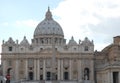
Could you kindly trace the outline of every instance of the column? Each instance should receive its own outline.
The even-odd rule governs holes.
[[[38,58],[37,63],[37,80],[41,79],[40,78],[40,66],[39,62],[40,62]]]
[[[60,75],[61,77],[60,72],[60,59],[58,59],[58,71],[57,69],[58,73],[58,80],[60,80]]]
[[[108,72],[108,77],[107,75],[108,79],[107,78],[108,82],[106,83],[110,83],[110,72]]]
[[[69,79],[72,80],[72,60],[70,58],[69,63],[69,71],[70,75]]]
[[[45,58],[43,61],[43,80],[46,80],[46,69]]]
[[[25,65],[26,63],[25,70],[25,75],[27,81],[28,78],[28,60],[26,58]]]
[[[110,83],[113,83],[113,73],[111,71],[110,73],[111,79],[110,77],[111,81]]]
[[[19,60],[16,59],[15,70],[15,80],[18,80],[19,78],[18,71],[19,73],[19,67],[18,69],[19,65],[19,62],[18,64]]]
[[[111,70],[108,72],[108,83],[113,83],[113,78]]]
[[[6,60],[3,60],[3,76],[6,76],[6,72],[7,70],[6,65],[7,67]]]
[[[61,80],[63,80],[63,60],[61,58]]]
[[[82,81],[82,76],[83,78],[82,71],[82,63],[80,59],[78,59],[78,81],[81,83]]]
[[[120,70],[118,76],[119,83],[120,83]]]
[[[89,70],[93,72],[90,73],[90,77],[88,78],[92,77],[91,78],[92,83],[96,82],[94,80],[94,62],[95,61],[91,60],[91,68],[90,69],[92,70]]]
[[[36,80],[37,69],[36,68],[36,59],[34,59],[34,80]]]
[[[105,83],[108,83],[107,76],[107,71],[105,74]],[[96,78],[97,78],[97,77],[96,76]]]

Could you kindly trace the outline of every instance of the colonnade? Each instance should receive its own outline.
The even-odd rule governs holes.
[[[67,60],[61,58],[59,59],[57,59],[57,67],[56,65],[57,69],[56,67],[57,80],[66,80],[70,81],[72,80],[76,80],[82,82],[84,79],[83,80],[84,72],[82,60],[78,59],[76,59],[77,62],[76,67],[77,65],[76,69],[77,67],[76,71],[77,75],[75,79],[73,78],[74,74],[73,68],[74,70],[73,65],[74,59],[67,59],[68,61],[68,65],[70,65],[66,68],[64,65],[66,64],[63,62]],[[42,61],[42,71],[41,71],[40,62],[41,64],[40,59],[36,59],[38,58],[34,59],[33,60],[34,65],[32,69],[33,70],[29,70],[30,68],[28,67],[29,63],[28,64],[28,59],[24,59],[23,61],[25,62],[24,65],[25,70],[24,73],[23,78],[26,78],[23,80],[30,80],[30,77],[29,72],[32,72],[33,74],[33,79],[31,80],[40,80],[41,76],[41,72],[42,73],[42,80],[47,80],[47,72],[50,72],[51,74],[52,70],[51,70],[52,68],[47,69],[47,64],[46,66],[47,59],[42,59],[43,63]],[[21,78],[19,76],[20,72],[19,65],[20,67],[19,62],[21,60],[15,60],[14,63],[15,61],[13,68],[14,66],[13,71],[15,73],[14,75],[14,79],[17,80],[21,80]],[[67,72],[68,75],[67,74],[66,76],[68,76],[67,78],[67,79],[65,78],[65,74]],[[4,66],[3,69],[4,67],[4,69],[8,67]],[[5,76],[5,72],[3,72],[4,74]],[[4,65],[6,62],[5,60]],[[92,73],[91,75],[93,75]]]
[[[57,62],[57,68],[56,69],[57,73],[56,71],[57,76],[57,80],[65,80],[64,76],[64,72],[68,72],[68,80],[74,80],[72,77],[73,73],[72,72],[72,60],[69,60],[69,65],[68,69],[65,70],[64,66],[62,65],[64,65],[63,60],[64,59],[58,59]],[[47,59],[43,59],[43,69],[42,70],[43,72],[40,71],[40,61],[39,59],[34,59],[34,63],[33,74],[33,78],[34,76],[33,80],[40,80],[40,72],[43,74],[43,80],[46,80],[47,79],[46,74],[47,70],[46,63]],[[15,71],[15,79],[18,80],[19,80],[19,69],[18,68],[19,64],[18,60],[16,60]],[[29,78],[29,70],[28,65],[28,61],[26,58],[25,62],[25,66],[26,64],[25,69],[25,75],[27,81]],[[79,64],[77,68],[78,68],[77,71],[78,69],[77,74],[78,72],[77,79],[77,80],[80,79],[78,80],[82,80],[81,74],[82,68],[81,70],[81,65]],[[78,63],[80,63],[80,60],[78,60]],[[52,70],[48,71],[51,72],[51,71]]]

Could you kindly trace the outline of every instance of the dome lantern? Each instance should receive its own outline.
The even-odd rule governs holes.
[[[50,11],[50,8],[48,6],[48,12],[47,10],[45,20],[52,20],[52,15]]]

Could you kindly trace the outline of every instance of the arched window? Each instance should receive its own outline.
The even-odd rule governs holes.
[[[84,80],[89,80],[89,72],[90,74],[89,68],[85,68],[84,71]]]

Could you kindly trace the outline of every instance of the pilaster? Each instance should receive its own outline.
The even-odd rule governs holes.
[[[120,70],[119,72],[119,77],[118,75],[119,83],[120,83]]]
[[[46,80],[46,69],[45,58],[43,61],[43,80]]]
[[[36,59],[34,59],[34,80],[36,80],[36,79],[37,75],[36,77],[37,73],[36,64]]]
[[[91,78],[92,83],[96,82],[94,80],[94,62],[95,61],[91,60],[91,71],[92,71],[90,76]]]
[[[25,75],[27,81],[28,78],[28,60],[26,58],[25,65],[26,63],[25,70]]]
[[[108,72],[108,83],[113,83],[113,78],[111,70]]]
[[[60,80],[60,75],[61,77],[60,72],[60,59],[58,59],[58,71],[57,69],[58,75],[58,80]]]
[[[63,59],[61,59],[61,80],[63,80]]]
[[[18,64],[19,60],[16,59],[15,70],[15,80],[19,80],[19,75],[18,74],[19,70],[18,66],[19,68],[19,62]]]
[[[69,67],[70,65],[69,71],[70,75],[69,79],[72,80],[72,60],[70,58],[69,63]]]
[[[40,78],[40,66],[39,62],[40,62],[38,58],[37,63],[37,80],[41,79]]]
[[[113,83],[113,75],[111,71],[110,73],[111,79],[110,77],[111,81],[110,83]]]
[[[78,81],[81,83],[82,81],[82,76],[83,78],[82,71],[82,65],[81,60],[78,60]]]
[[[6,65],[7,67],[6,60],[1,61],[3,62],[3,76],[6,76],[6,72],[7,70]]]

